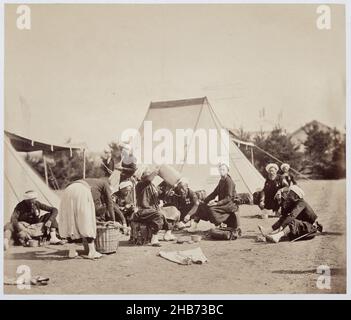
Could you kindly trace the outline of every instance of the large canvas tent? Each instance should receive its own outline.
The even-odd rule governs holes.
[[[28,190],[33,190],[37,191],[39,201],[52,206],[59,207],[60,198],[31,167],[25,160],[24,156],[26,152],[41,151],[50,152],[66,150],[71,151],[79,148],[69,146],[58,146],[31,140],[5,131],[4,138],[4,186],[3,209],[4,215],[3,217],[5,222],[9,220],[13,210],[17,203],[23,200],[23,193]]]
[[[153,134],[159,129],[169,129],[175,137],[177,129],[193,129],[194,133],[197,129],[205,129],[208,133],[210,129],[218,131],[218,137],[220,137],[219,131],[223,128],[220,121],[206,97],[189,99],[158,102],[151,102],[143,123],[140,127],[142,156],[145,152],[153,152],[150,148],[143,150],[145,139],[144,135],[145,121],[151,121]],[[196,190],[204,189],[206,192],[210,192],[214,189],[218,182],[219,177],[213,174],[216,170],[216,164],[212,163],[200,164],[199,162],[195,164],[188,163],[187,155],[188,150],[196,150],[196,152],[203,152],[203,147],[200,151],[200,144],[195,134],[190,139],[183,152],[184,156],[183,163],[175,163],[174,166],[184,177],[188,178],[191,187]],[[252,194],[258,189],[262,189],[264,181],[263,177],[241,151],[231,139],[228,148],[229,157],[230,173],[236,185],[237,192]],[[175,150],[176,153],[181,150]]]

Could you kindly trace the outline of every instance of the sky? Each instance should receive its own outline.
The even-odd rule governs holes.
[[[252,131],[271,129],[278,122],[290,133],[311,120],[317,120],[341,130],[345,129],[346,90],[345,85],[345,13],[343,5],[331,5],[331,30],[320,30],[316,27],[317,5],[243,5],[239,4],[223,5],[87,5],[31,5],[31,30],[19,30],[16,26],[16,4],[6,4],[5,12],[5,129],[32,139],[62,145],[69,137],[75,142],[85,142],[92,151],[100,151],[126,128],[139,128],[151,101],[172,100],[206,96],[225,126]],[[264,107],[266,119],[259,119],[259,113]]]

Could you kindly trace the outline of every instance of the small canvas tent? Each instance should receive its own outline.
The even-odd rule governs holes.
[[[145,121],[151,121],[153,134],[159,129],[169,129],[175,137],[177,129],[193,129],[193,133],[198,129],[203,129],[208,133],[210,129],[218,132],[218,137],[220,137],[221,124],[218,118],[206,97],[200,98],[158,102],[151,102],[143,123],[140,128],[142,156],[144,153],[144,138]],[[188,154],[188,150],[196,150],[196,154],[205,150],[200,147],[198,139],[193,135],[188,141],[188,143],[183,151],[176,149],[175,151],[184,153],[184,158],[183,163],[175,163],[174,166],[183,176],[188,178],[192,188],[198,190],[203,189],[210,193],[217,185],[219,177],[212,174],[216,171],[216,164],[212,163],[202,163],[190,164],[187,158]],[[258,189],[263,187],[264,179],[262,176],[240,150],[231,139],[228,148],[230,169],[230,173],[236,185],[237,192],[252,194]],[[145,152],[152,151],[151,148]]]
[[[67,146],[57,146],[31,140],[5,131],[4,138],[4,188],[3,205],[4,213],[3,217],[5,223],[9,220],[13,210],[17,203],[23,200],[22,198],[25,191],[30,190],[35,190],[38,194],[38,200],[46,204],[58,207],[60,200],[58,196],[33,169],[28,164],[25,160],[23,152],[44,151],[49,152],[80,149],[75,147]]]

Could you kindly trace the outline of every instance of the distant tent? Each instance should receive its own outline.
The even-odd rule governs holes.
[[[20,152],[29,152],[42,150],[48,152],[81,149],[76,147],[60,146],[47,144],[31,140],[5,131],[4,140],[4,209],[4,222],[8,221],[17,203],[23,200],[22,198],[25,191],[30,190],[35,190],[38,194],[38,200],[46,204],[58,207],[60,201],[59,197],[30,166],[25,160],[24,155]]]
[[[204,129],[208,131],[210,129],[217,130],[218,134],[222,127],[218,118],[205,96],[201,98],[159,102],[151,102],[143,123],[140,129],[142,154],[144,153],[143,147],[144,143],[144,139],[143,134],[145,121],[152,121],[152,131],[154,132],[159,129],[165,128],[171,131],[175,135],[176,129]],[[242,193],[247,193],[251,195],[259,188],[263,188],[264,179],[262,176],[240,150],[236,144],[231,140],[229,146],[230,173],[236,185],[237,192]],[[177,170],[181,172],[183,176],[188,178],[192,188],[198,190],[203,189],[210,193],[214,189],[218,182],[218,176],[211,175],[215,170],[216,164],[191,164],[187,163],[187,150],[191,150],[192,147],[199,151],[198,140],[194,136],[189,139],[190,143],[184,152],[184,163],[173,165]]]

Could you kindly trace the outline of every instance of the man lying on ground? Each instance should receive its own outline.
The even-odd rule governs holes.
[[[57,238],[56,232],[58,228],[58,224],[56,218],[58,211],[56,208],[43,204],[37,200],[37,192],[30,190],[24,193],[24,200],[17,204],[12,214],[10,222],[5,225],[4,232],[4,249],[7,250],[9,246],[9,242],[13,237],[15,243],[19,243],[22,245],[26,245],[28,240],[50,233],[50,244],[64,244],[61,240]]]
[[[259,225],[259,229],[264,237],[265,236],[268,241],[276,243],[285,238],[291,241],[304,236],[303,239],[310,239],[314,237],[317,230],[322,232],[322,225],[317,222],[317,216],[309,204],[304,199],[304,191],[296,185],[292,185],[289,189],[286,201],[285,200],[282,209],[282,215],[276,223],[272,225],[272,230],[268,233]]]
[[[136,199],[138,211],[134,213],[132,221],[140,222],[149,226],[152,232],[151,244],[154,246],[160,246],[158,239],[158,231],[162,229],[167,230],[164,236],[164,240],[168,241],[176,239],[171,232],[173,230],[175,223],[179,221],[180,214],[178,210],[174,207],[161,208],[158,190],[152,181],[158,173],[158,170],[151,170],[151,168],[146,168],[142,174],[140,182],[137,183],[136,188]]]

